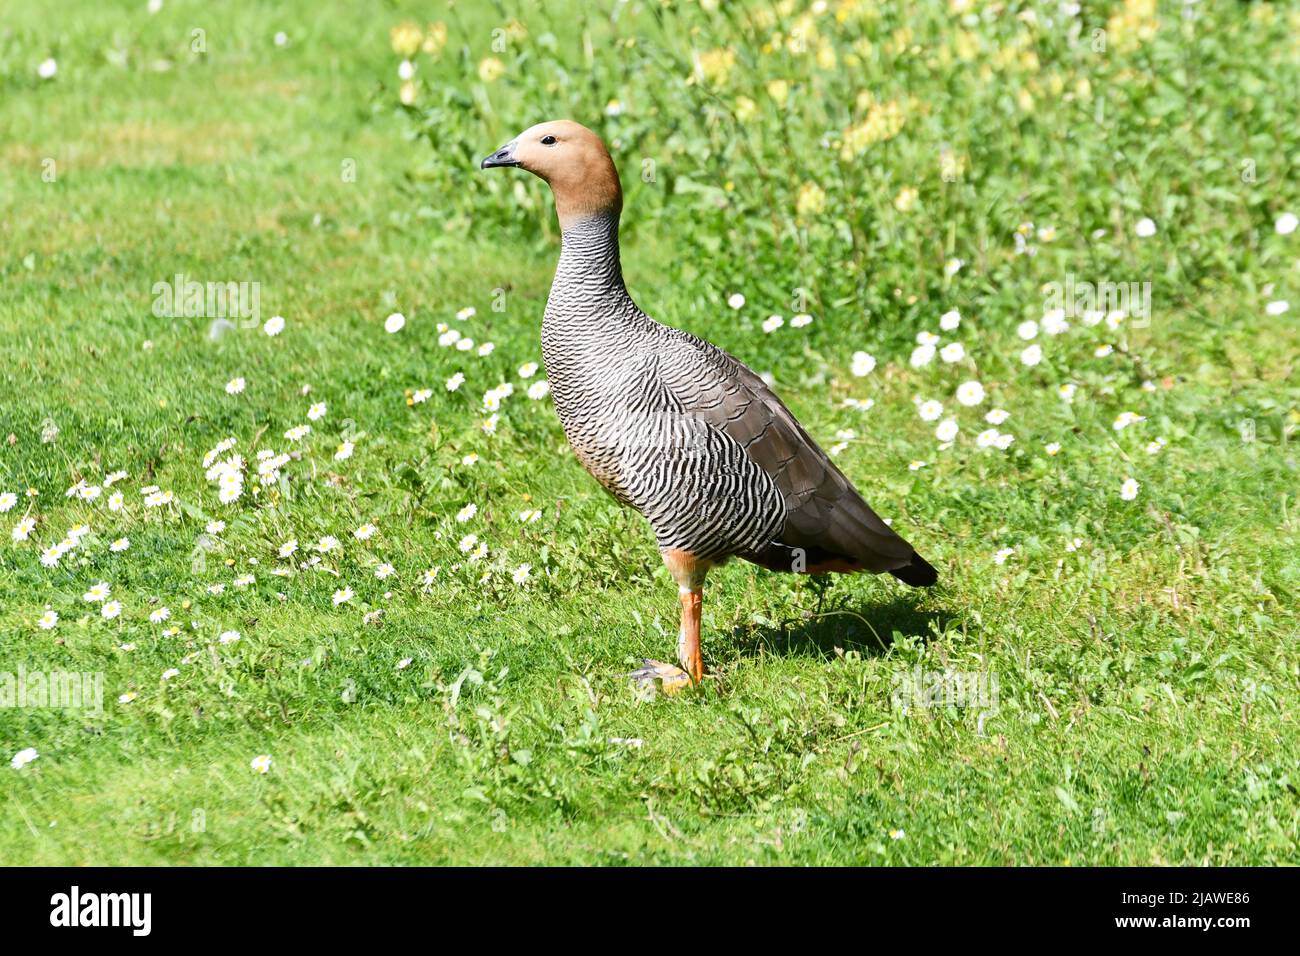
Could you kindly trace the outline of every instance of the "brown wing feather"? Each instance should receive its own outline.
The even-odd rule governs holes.
[[[742,557],[779,570],[790,570],[794,549],[802,549],[808,569],[894,571],[905,580],[930,577],[918,565],[929,568],[906,541],[884,523],[760,377],[728,353],[689,334],[674,330],[681,338],[686,368],[679,368],[673,388],[687,410],[722,429],[744,447],[746,454],[774,479],[785,500],[787,516],[784,530],[767,550]]]

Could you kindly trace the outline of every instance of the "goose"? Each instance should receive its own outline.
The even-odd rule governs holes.
[[[914,587],[934,585],[938,572],[872,510],[767,384],[741,361],[699,337],[653,320],[638,307],[626,289],[620,263],[619,226],[623,196],[617,169],[600,137],[577,122],[562,120],[536,124],[481,160],[480,168],[520,168],[550,185],[562,234],[562,248],[541,324],[542,354],[554,404],[566,438],[579,462],[611,495],[647,518],[668,571],[678,585],[681,608],[677,652],[679,666],[649,659],[632,676],[672,693],[702,682],[701,621],[705,575],[734,556],[771,570],[806,574],[886,572]]]

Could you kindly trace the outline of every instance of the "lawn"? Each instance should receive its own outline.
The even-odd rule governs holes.
[[[0,861],[9,864],[1275,864],[1296,861],[1300,826],[1300,506],[1296,502],[1300,335],[1300,12],[1285,4],[1110,2],[459,3],[68,2],[58,7],[0,0],[0,757]],[[624,177],[623,262],[630,290],[650,316],[709,338],[764,375],[872,504],[940,570],[939,586],[915,592],[886,576],[784,577],[736,561],[711,575],[704,601],[705,684],[673,698],[644,692],[626,676],[646,657],[673,658],[678,601],[645,522],[602,493],[569,452],[545,389],[537,334],[560,242],[547,187],[517,170],[479,171],[477,160],[535,121],[574,117],[603,135]],[[247,319],[160,305],[173,278],[243,284]],[[15,692],[55,673],[85,675],[103,707],[66,708]],[[1087,301],[1105,282],[1124,297]]]

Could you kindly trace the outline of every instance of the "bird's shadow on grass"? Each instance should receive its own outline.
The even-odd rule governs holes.
[[[921,598],[909,593],[901,593],[882,600],[863,602],[850,599],[825,600],[819,609],[813,604],[803,609],[790,608],[783,617],[766,623],[751,622],[733,629],[734,645],[742,658],[776,653],[785,656],[809,656],[826,659],[833,658],[841,652],[856,651],[865,656],[879,656],[887,652],[898,636],[928,641],[945,630],[954,617],[945,611],[921,608]]]

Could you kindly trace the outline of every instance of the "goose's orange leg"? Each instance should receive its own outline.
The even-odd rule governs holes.
[[[691,590],[683,587],[680,591],[681,611],[681,623],[678,642],[678,658],[683,668],[690,676],[693,683],[700,684],[703,674],[703,669],[700,640],[702,605],[702,589]]]
[[[642,682],[660,680],[665,693],[673,694],[692,683],[698,685],[703,679],[703,665],[700,645],[703,583],[710,565],[683,551],[670,549],[663,552],[664,562],[679,587],[681,610],[681,623],[678,638],[678,657],[681,667],[647,659],[643,667],[632,675]]]

